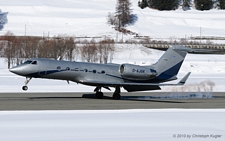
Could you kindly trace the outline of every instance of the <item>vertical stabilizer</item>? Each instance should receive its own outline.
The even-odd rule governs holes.
[[[171,79],[175,79],[179,71],[185,57],[189,49],[190,48],[182,47],[184,46],[179,46],[175,45],[177,46],[170,46],[167,50],[154,66],[156,71],[157,71],[158,77],[157,75],[158,80],[164,80],[166,81]]]

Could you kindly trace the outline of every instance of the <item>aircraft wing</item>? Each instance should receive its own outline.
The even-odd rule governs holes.
[[[103,81],[89,80],[80,80],[80,83],[88,85],[101,86],[110,86],[112,87],[119,86],[123,87],[121,86],[169,86],[184,85],[186,81],[191,73],[190,71],[189,73],[188,73],[176,84],[159,83],[135,83],[129,82],[131,83],[127,82],[107,82]]]

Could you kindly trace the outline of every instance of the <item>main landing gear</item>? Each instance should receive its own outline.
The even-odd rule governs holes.
[[[115,91],[112,98],[116,100],[119,100],[121,97],[120,92],[121,94],[120,89],[120,88],[118,85],[116,88],[115,86]],[[104,95],[103,94],[101,91],[101,87],[96,87],[94,91],[95,93],[96,91],[96,98],[101,99],[102,99]]]
[[[21,88],[25,91],[28,90],[28,86],[27,85],[32,78],[33,77],[26,77],[25,86],[24,86]]]
[[[115,89],[115,91],[113,95],[113,99],[118,100],[121,98],[120,92],[121,94],[120,89],[120,87],[118,85]]]
[[[101,87],[96,87],[94,91],[95,93],[96,91],[96,98],[101,99],[102,99],[104,95],[103,94],[101,91]]]

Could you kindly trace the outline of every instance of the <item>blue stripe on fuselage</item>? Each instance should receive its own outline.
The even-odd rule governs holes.
[[[124,80],[129,82],[144,83],[157,83],[164,82],[172,78],[172,77],[176,76],[183,62],[182,60],[181,62],[177,64],[169,69],[163,72],[155,78],[147,80],[132,80],[127,78],[123,78],[120,76],[109,74],[105,74],[105,75],[116,78]],[[65,69],[66,70],[50,70],[38,72],[33,73],[26,75],[29,77],[34,77],[36,78],[51,74],[53,74],[58,72],[69,71]],[[76,71],[74,70],[69,70],[72,71]],[[82,71],[84,70],[79,70]]]
[[[46,71],[42,71],[33,73],[26,75],[29,77],[34,77],[35,78],[47,75],[59,72],[65,71],[67,70],[48,70]]]

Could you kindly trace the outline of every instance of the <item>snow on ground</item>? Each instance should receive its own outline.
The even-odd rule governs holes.
[[[1,0],[1,8],[2,12],[8,12],[8,22],[5,26],[4,30],[0,32],[0,36],[4,34],[8,31],[12,31],[15,35],[25,35],[25,24],[26,26],[26,35],[31,35],[48,36],[48,34],[52,36],[60,34],[64,34],[78,36],[110,36],[116,38],[117,34],[111,26],[107,25],[107,18],[108,12],[114,12],[115,10],[116,0],[59,0],[61,1],[55,0],[19,0]],[[127,27],[128,29],[137,33],[142,36],[150,36],[154,38],[181,38],[195,36],[200,36],[200,26],[201,28],[201,36],[224,36],[225,30],[225,10],[198,11],[193,9],[188,11],[179,10],[173,11],[160,11],[147,8],[141,9],[137,6],[139,0],[131,0],[132,4],[133,14],[137,15],[138,19],[133,25]],[[121,39],[123,35],[119,34],[119,39]],[[131,38],[125,36],[124,34],[124,38]]]
[[[115,8],[116,0],[59,0],[38,0],[40,1],[32,0],[1,0],[1,8],[2,12],[8,12],[8,22],[0,33],[2,35],[11,30],[16,35],[27,35],[52,36],[60,34],[64,34],[78,36],[110,36],[116,39],[118,33],[106,23],[106,19],[108,12],[114,12]],[[138,19],[133,25],[126,27],[140,35],[150,36],[156,38],[171,38],[196,36],[200,36],[200,27],[201,27],[201,36],[224,36],[225,30],[225,10],[220,10],[200,11],[194,10],[184,11],[180,10],[172,11],[159,11],[147,8],[145,9],[141,9],[137,6],[138,0],[132,0],[132,4],[133,14],[137,15]],[[193,72],[187,82],[191,86],[201,83],[208,83],[215,84],[214,91],[225,91],[224,83],[225,71],[224,63],[225,59],[225,56],[219,55],[193,55],[189,54],[182,67],[178,76],[180,78],[190,71]],[[133,45],[125,45],[121,46],[117,46],[118,52],[115,53],[113,63],[129,63],[143,65],[151,64],[156,62],[163,52],[144,48],[140,45],[136,47]],[[29,91],[84,91],[93,91],[93,88],[79,85],[73,83],[69,85],[65,82],[59,81],[51,81],[47,80],[33,79],[29,84]],[[11,74],[7,70],[3,59],[1,59],[0,69],[0,75],[1,83],[0,91],[11,91],[22,92],[21,87],[24,81],[24,78]],[[174,91],[174,88],[163,87],[163,91]],[[124,34],[123,38],[131,38],[130,36],[125,36]],[[120,33],[117,38],[122,38]],[[63,90],[58,86],[63,86]],[[53,85],[54,90],[51,89]],[[14,82],[12,85],[12,79]]]
[[[10,111],[4,111],[0,112],[0,139],[5,141],[26,140],[55,140],[120,140],[189,140],[188,138],[195,140],[224,140],[225,134],[225,123],[224,125],[225,109],[201,110],[166,109],[168,110],[122,110],[114,111],[110,110],[94,111]],[[114,12],[116,0],[36,0],[1,0],[1,7],[2,12],[8,12],[8,22],[0,33],[2,35],[9,31],[13,32],[16,35],[22,35],[55,36],[64,34],[78,36],[110,36],[116,39],[117,34],[112,27],[106,24],[106,17],[109,12]],[[135,24],[128,27],[126,27],[142,36],[150,36],[154,38],[175,38],[195,36],[200,36],[200,26],[202,36],[224,36],[225,30],[225,10],[198,11],[194,10],[184,12],[180,10],[172,11],[159,11],[146,8],[143,10],[137,7],[138,0],[132,0],[133,8],[133,14],[137,15],[138,19]],[[185,60],[178,76],[180,78],[190,71],[193,72],[187,82],[187,90],[197,90],[193,86],[205,84],[215,84],[213,91],[225,91],[225,55],[195,55],[189,54]],[[114,55],[113,63],[129,63],[143,65],[155,63],[163,53],[163,52],[145,48],[141,46],[129,46],[123,45]],[[67,82],[55,80],[36,79],[32,79],[29,85],[29,92],[74,92],[79,91],[92,92],[94,88],[73,83],[67,84]],[[21,87],[24,83],[25,79],[9,72],[4,59],[0,57],[0,92],[22,92]],[[180,88],[163,87],[163,91],[176,91]],[[118,34],[118,39],[122,38],[122,34]],[[124,35],[123,38],[131,38]]]
[[[42,36],[43,34],[47,37],[48,33],[52,36],[60,34],[63,34],[79,36],[95,36],[108,35],[109,32],[114,32],[112,28],[106,24],[106,17],[109,11],[114,10],[114,6],[116,1],[108,0],[89,0],[85,1],[73,0],[64,0],[60,1],[56,0],[42,0],[38,1],[34,0],[23,0],[19,2],[15,0],[9,1],[5,0],[1,1],[1,11],[8,11],[8,24],[6,24],[4,30],[0,33],[3,34],[9,30],[18,35],[25,35],[25,24],[26,26],[26,35],[37,35]]]
[[[212,140],[221,141],[225,139],[225,124],[224,120],[225,116],[225,109],[214,109],[208,110],[198,109],[192,110],[194,109],[163,109],[159,110],[155,109],[156,110],[106,110],[66,111],[15,111],[11,112],[7,111],[0,112],[0,140],[7,141],[38,141],[42,140],[55,141],[63,141],[61,140],[72,141],[76,140],[83,141],[98,141],[102,140],[115,141],[113,140],[122,141],[126,140],[133,141],[147,141],[152,140],[156,141],[169,140],[198,140],[210,141]]]

